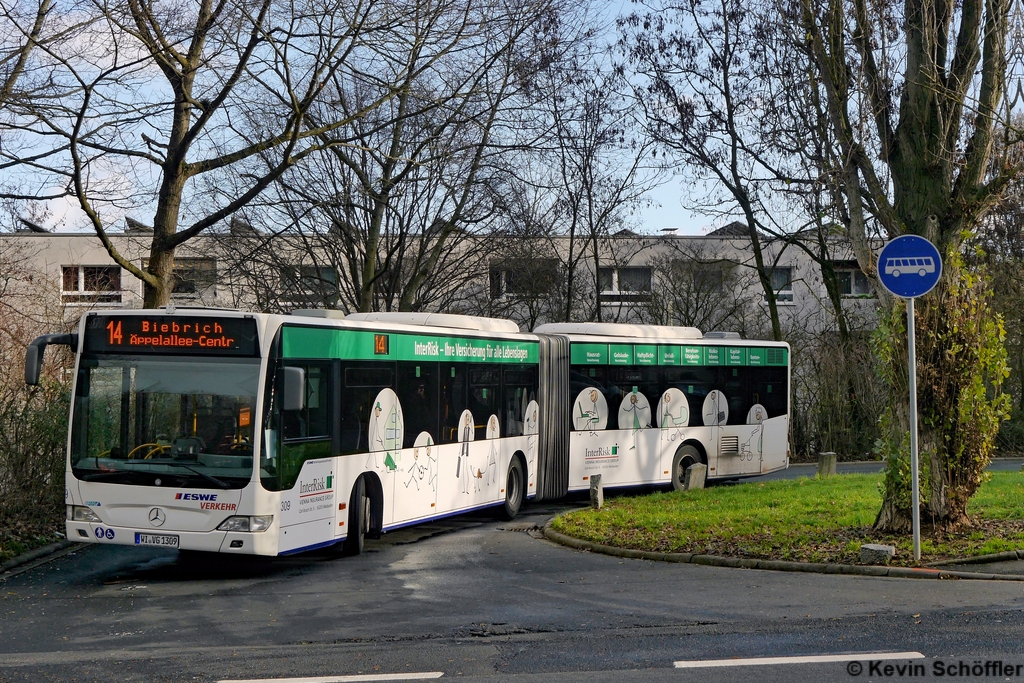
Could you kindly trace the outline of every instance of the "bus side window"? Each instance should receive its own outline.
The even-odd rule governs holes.
[[[674,367],[670,366],[665,368],[666,376],[666,388],[671,387],[679,389],[686,397],[690,410],[689,426],[703,426],[703,405],[708,393],[717,388],[717,368],[705,366],[684,366]]]
[[[394,362],[359,362],[357,363],[343,363],[341,369],[343,383],[340,399],[339,414],[341,454],[364,452],[368,449],[368,432],[374,399],[383,388],[394,387]],[[407,414],[403,406],[403,416]]]
[[[752,397],[754,393],[749,381],[749,368],[745,366],[719,366],[719,380],[716,387],[724,393],[729,403],[729,412],[727,424],[745,424],[747,415],[752,404]]]
[[[452,443],[458,441],[458,421],[462,412],[467,406],[466,392],[467,386],[467,369],[466,364],[447,364],[441,364],[439,411],[440,425],[439,443]]]
[[[316,363],[302,364],[288,363],[292,367],[302,367],[305,371],[306,382],[304,407],[298,411],[283,411],[282,417],[283,439],[288,440],[301,439],[328,438],[330,434],[330,367],[328,363]]]
[[[475,422],[475,439],[484,439],[486,435],[486,427],[490,416],[500,414],[500,365],[470,365],[469,376],[469,407]]]
[[[756,390],[759,401],[765,408],[769,418],[787,414],[788,409],[787,400],[787,367],[772,367],[758,368],[752,383]]]
[[[291,367],[302,367],[305,371],[305,399],[303,409],[295,411],[281,411],[278,399],[281,390],[282,374],[278,374],[275,384],[274,411],[279,414],[281,438],[275,466],[268,464],[268,477],[264,477],[264,485],[277,490],[287,490],[294,486],[305,461],[331,456],[331,434],[332,374],[330,361],[308,361],[298,362],[285,360],[284,364]]]
[[[434,441],[438,441],[438,380],[438,363],[416,361],[398,363],[398,379],[397,394],[400,402],[405,423],[404,428],[404,448],[411,448],[417,436],[424,431],[429,433]]]
[[[536,394],[538,382],[538,373],[536,367],[521,368],[515,367],[506,367],[503,369],[502,398],[503,421],[501,437],[520,436],[525,433],[525,412],[529,402]]]

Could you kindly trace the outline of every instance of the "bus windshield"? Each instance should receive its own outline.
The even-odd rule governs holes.
[[[259,359],[119,357],[82,357],[75,390],[71,451],[72,472],[78,479],[98,482],[197,488],[242,488],[251,480],[253,456],[253,424],[259,372]]]

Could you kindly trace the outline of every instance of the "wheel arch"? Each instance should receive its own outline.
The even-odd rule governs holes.
[[[383,528],[384,493],[382,484],[378,476],[375,472],[367,472],[360,476],[363,476],[366,494],[370,499],[370,513],[369,527],[366,536],[372,539],[376,539],[380,538]]]
[[[526,457],[524,453],[521,449],[517,449],[513,454],[510,460],[510,465],[513,460],[518,459],[520,462],[521,467],[524,473],[524,485],[528,490],[529,486],[530,473]],[[524,494],[528,492],[524,490]]]
[[[695,448],[700,456],[701,463],[708,466],[708,454],[703,444],[699,440],[693,439],[687,439],[680,444],[680,447],[688,445]]]

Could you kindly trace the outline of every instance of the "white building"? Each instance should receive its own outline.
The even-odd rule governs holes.
[[[752,337],[770,334],[766,298],[754,261],[747,227],[736,222],[704,236],[643,236],[628,232],[574,244],[566,237],[521,240],[469,237],[459,243],[461,276],[431,284],[439,292],[426,308],[513,318],[524,328],[565,320],[639,321],[696,326],[705,331],[731,329]],[[345,307],[344,270],[329,259],[235,225],[230,232],[206,234],[178,249],[175,260],[174,304],[282,310],[316,307]],[[59,305],[69,323],[87,308],[141,307],[143,283],[115,263],[95,235],[86,233],[51,233],[28,230],[0,234],[0,265],[18,263],[17,273],[31,277],[32,302]],[[774,288],[782,330],[828,331],[837,325],[818,261],[798,243],[764,239],[762,247],[767,274]],[[827,261],[835,268],[844,311],[852,330],[873,326],[875,303],[868,280],[858,267],[847,244],[832,240]],[[146,268],[152,234],[132,223],[133,228],[110,236],[118,251],[140,268]],[[8,286],[3,295],[21,290]]]

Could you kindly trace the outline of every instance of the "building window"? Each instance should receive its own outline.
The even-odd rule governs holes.
[[[490,264],[489,272],[491,299],[500,299],[507,296],[518,297],[544,296],[552,294],[558,280],[558,260],[553,258],[541,258],[537,259],[519,259]]]
[[[775,293],[777,303],[792,303],[794,300],[792,284],[792,267],[776,267],[769,269],[770,282],[771,286]]]
[[[217,268],[216,259],[196,258],[183,257],[173,259],[172,283],[173,281],[172,298],[197,298],[204,294],[206,290],[216,284]],[[148,258],[142,261],[143,270],[148,270],[149,262]]]
[[[173,295],[196,296],[202,295],[206,290],[216,284],[217,270],[217,263],[215,259],[193,258],[175,258],[174,263],[173,278],[174,282]]]
[[[333,267],[329,266],[308,265],[282,266],[281,273],[281,287],[284,300],[294,305],[314,307],[333,306],[336,302],[338,294],[337,273]]]
[[[868,277],[858,268],[855,262],[833,262],[840,293],[843,297],[868,297],[873,295]]]
[[[686,260],[676,260],[671,262],[669,270],[670,284],[676,291],[681,290],[687,294],[697,295],[704,294],[715,294],[723,292],[726,275],[725,266]]]
[[[62,282],[61,297],[63,303],[122,303],[121,282],[121,268],[117,266],[62,266]]]
[[[650,267],[642,266],[632,266],[628,267],[598,267],[598,286],[601,302],[616,302],[645,301],[649,299],[652,291],[652,272]]]

